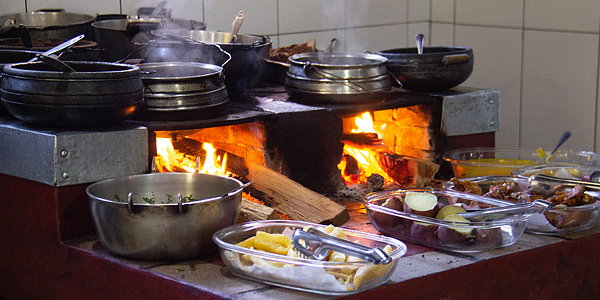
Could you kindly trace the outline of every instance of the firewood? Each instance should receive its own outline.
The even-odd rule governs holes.
[[[267,220],[281,219],[278,213],[272,208],[244,199],[242,199],[241,208],[239,216],[237,220],[237,224],[239,224],[252,221]]]
[[[337,203],[326,197],[309,189],[277,172],[244,159],[234,155],[229,155],[227,167],[228,171],[244,177],[248,181],[254,182],[246,190],[254,197],[262,201],[268,206],[274,209],[278,212],[295,220],[324,224],[331,224],[335,226],[340,226],[349,220],[349,213],[347,209],[344,205]]]
[[[380,165],[384,170],[395,182],[404,187],[423,187],[429,184],[432,180],[439,168],[439,165],[427,160],[405,156],[404,156],[389,152],[380,152],[378,158]]]

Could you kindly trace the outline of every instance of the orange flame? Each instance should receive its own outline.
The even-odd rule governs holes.
[[[193,159],[185,159],[185,154],[180,154],[179,157],[174,148],[170,138],[157,138],[156,145],[157,143],[157,154],[158,158],[157,160],[165,170],[170,172],[179,171],[176,169],[182,169],[190,173],[196,172],[196,161]],[[200,173],[219,175],[225,175],[226,171],[227,153],[225,153],[222,157],[216,154],[217,149],[210,143],[203,143],[202,147],[206,152],[206,158],[201,166],[197,166]]]
[[[357,170],[350,171],[348,168],[348,161],[344,157],[337,167],[341,170],[342,177],[347,184],[351,184],[366,183],[369,176],[373,174],[377,174],[382,176],[387,184],[393,183],[394,181],[381,167],[378,161],[378,153],[383,150],[380,143],[378,147],[361,146],[351,143],[345,143],[343,151],[343,155],[348,155],[354,158],[358,165]],[[354,119],[357,129],[351,129],[351,133],[374,133],[380,135],[375,129],[373,121],[369,112],[366,112]]]

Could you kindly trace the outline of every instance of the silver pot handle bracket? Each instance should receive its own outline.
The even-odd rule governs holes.
[[[133,205],[134,207],[132,193],[131,191],[129,194],[128,192],[127,201],[128,211],[132,214],[134,214],[133,209]]]
[[[183,212],[183,199],[180,193],[178,193],[178,208],[179,214],[182,214]]]
[[[442,58],[442,62],[445,66],[446,65],[462,64],[469,61],[469,55],[465,54],[456,54],[454,55],[447,55]]]
[[[311,71],[315,72],[321,76],[326,79],[338,80],[342,80],[346,86],[355,90],[359,92],[364,91],[368,92],[369,94],[373,94],[373,92],[357,83],[351,81],[337,76],[329,73],[320,69],[309,62],[304,62],[303,64],[303,68],[307,73]]]

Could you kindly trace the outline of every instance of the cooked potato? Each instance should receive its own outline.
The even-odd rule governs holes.
[[[454,243],[461,243],[473,238],[472,233],[472,229],[467,227],[447,226],[440,226],[437,232],[437,235],[441,242],[449,244]],[[457,214],[453,214],[448,216],[443,220],[447,221],[459,223],[471,223],[467,219]]]
[[[377,227],[384,231],[390,230],[397,226],[400,222],[402,218],[385,213],[377,212],[373,212],[372,218],[374,222]],[[401,211],[403,210],[403,202],[401,197],[392,196],[385,201],[381,206],[391,209]]]

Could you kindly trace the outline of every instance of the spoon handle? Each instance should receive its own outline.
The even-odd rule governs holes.
[[[552,155],[557,151],[559,147],[563,145],[571,136],[572,135],[571,132],[567,131],[563,133],[558,142],[556,146],[552,151],[550,154],[551,155]]]
[[[417,34],[415,38],[416,38],[416,42],[417,46],[418,54],[423,54],[423,49],[424,35],[420,33],[418,34]]]

